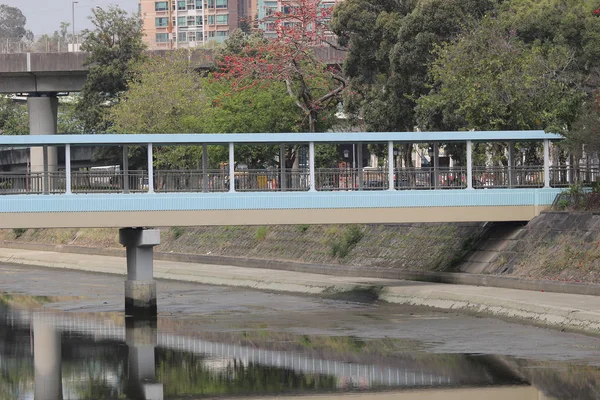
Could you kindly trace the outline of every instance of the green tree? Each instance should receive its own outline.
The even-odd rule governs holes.
[[[340,4],[333,13],[332,29],[340,38],[341,43],[348,46],[348,55],[343,70],[350,79],[350,89],[345,99],[346,110],[362,117],[368,129],[374,131],[412,131],[416,124],[415,111],[416,99],[429,91],[428,65],[436,58],[432,51],[435,46],[452,39],[496,6],[496,0],[409,0],[405,1],[347,0]]]
[[[31,32],[25,29],[26,22],[26,18],[20,9],[3,4],[0,4],[0,38],[5,39],[13,39],[20,40],[24,38],[29,38],[30,40],[33,36]]]
[[[299,130],[303,117],[281,84],[265,85],[238,92],[233,90],[231,81],[200,76],[194,69],[190,68],[187,53],[182,51],[160,56],[155,56],[139,62],[132,69],[132,75],[128,91],[121,94],[121,100],[109,111],[109,120],[115,132],[124,133],[233,133],[256,132],[295,132]],[[191,146],[179,146],[156,149],[157,168],[196,168],[200,159],[201,149]],[[252,167],[260,167],[274,162],[278,150],[271,146],[237,146],[236,158]],[[220,162],[227,160],[227,149],[211,145],[209,154],[211,167],[218,167]]]
[[[118,101],[118,95],[127,90],[128,82],[131,77],[130,68],[131,64],[143,58],[145,47],[142,40],[142,20],[136,15],[130,16],[123,10],[112,5],[107,10],[97,7],[92,10],[93,14],[90,18],[92,23],[96,28],[92,31],[85,31],[86,38],[81,47],[83,51],[90,52],[86,62],[89,67],[87,80],[81,91],[80,99],[77,105],[77,110],[79,117],[84,123],[87,132],[105,132],[109,126],[106,116],[109,107]]]
[[[421,125],[426,129],[544,129],[559,133],[568,134],[583,102],[590,99],[593,88],[597,85],[600,68],[600,19],[593,17],[594,2],[569,0],[546,0],[542,1],[512,0],[501,5],[496,16],[489,16],[470,32],[462,35],[449,44],[439,47],[435,54],[438,58],[432,64],[433,91],[419,100],[419,113]]]

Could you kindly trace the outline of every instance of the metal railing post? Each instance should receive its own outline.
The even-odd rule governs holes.
[[[469,190],[473,189],[473,178],[472,157],[472,142],[471,140],[467,140],[466,144],[467,168],[467,190]]]
[[[438,189],[439,183],[439,143],[435,142],[434,144],[433,142],[433,163],[434,167],[433,180],[434,178],[433,187],[434,189]]]
[[[358,172],[357,170],[358,182],[358,190],[362,190],[364,186],[363,163],[363,143],[358,143],[356,144],[357,148],[357,164]]]
[[[49,192],[49,179],[48,172],[49,174],[48,157],[48,148],[47,146],[43,146],[43,180],[42,187],[43,185],[42,192],[44,194],[48,194]]]
[[[314,192],[316,191],[315,169],[315,151],[314,142],[310,142],[309,145],[309,161],[310,183],[310,187],[309,191]]]
[[[234,143],[229,143],[229,192],[231,193],[235,192],[235,160],[234,147]]]
[[[153,159],[153,144],[149,142],[148,147],[148,193],[154,193],[154,180]]]
[[[287,188],[287,184],[286,163],[286,159],[285,144],[280,144],[280,154],[279,158],[280,162],[280,187],[281,191],[285,191]]]
[[[207,171],[208,162],[208,158],[207,145],[204,143],[202,146],[202,177],[203,192],[208,192],[209,188],[208,189],[209,183],[209,179]]]
[[[66,144],[65,147],[65,176],[66,180],[65,185],[65,193],[68,194],[72,194],[71,183],[71,148],[70,144]]]
[[[392,141],[389,141],[388,144],[388,186],[389,184],[388,190],[395,190],[394,173],[395,173],[394,168],[394,149],[393,147],[394,145]]]
[[[544,141],[544,187],[546,188],[550,188],[550,142],[547,138]]]
[[[129,169],[128,150],[128,146],[124,145],[122,149],[123,177],[123,189],[124,193],[129,193],[130,189],[129,174]]]

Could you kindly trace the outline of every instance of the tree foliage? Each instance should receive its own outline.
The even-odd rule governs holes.
[[[0,38],[5,39],[13,39],[19,40],[25,38],[31,39],[33,37],[32,33],[25,28],[26,22],[26,18],[20,9],[3,4],[0,4]]]
[[[111,109],[109,119],[114,131],[121,133],[239,133],[262,132],[298,132],[302,123],[302,114],[287,94],[283,85],[276,82],[262,87],[252,87],[240,92],[232,90],[232,81],[221,79],[217,80],[210,76],[203,77],[190,67],[187,54],[181,51],[159,56],[153,56],[134,64],[128,90],[122,93],[119,101]],[[201,149],[197,147],[180,147],[157,148],[157,167],[162,168],[197,168],[201,155]],[[236,151],[236,160],[255,168],[274,163],[279,150],[271,146],[237,146]],[[210,147],[210,166],[215,167],[228,159],[226,147]]]
[[[590,98],[593,88],[597,86],[600,68],[600,20],[592,14],[594,3],[580,0],[512,0],[499,6],[496,14],[483,19],[478,26],[437,49],[430,73],[433,80],[433,91],[418,101],[421,125],[427,129],[478,129],[483,130],[514,129],[543,129],[568,135],[583,103]]]
[[[331,8],[323,6],[321,0],[298,0],[296,5],[285,10],[273,13],[265,22],[273,25],[277,37],[264,39],[251,36],[251,40],[239,40],[234,46],[230,44],[230,51],[223,52],[219,64],[221,71],[220,76],[233,81],[235,88],[240,91],[266,83],[280,82],[284,84],[288,95],[294,100],[296,105],[305,115],[309,132],[314,132],[326,129],[320,114],[324,111],[334,109],[346,86],[346,78],[334,68],[329,67],[317,58],[313,50],[314,46],[328,46],[328,29],[327,22],[331,15]]]
[[[394,1],[364,0],[346,0],[337,7],[333,16],[332,29],[340,38],[341,43],[349,47],[348,57],[344,65],[344,71],[350,79],[350,89],[345,99],[347,110],[363,117],[368,130],[376,131],[412,131],[416,125],[415,112],[416,100],[429,91],[428,65],[436,58],[432,51],[435,46],[452,39],[494,7],[495,0],[416,0]]]
[[[89,67],[88,79],[82,89],[80,99],[77,106],[78,113],[85,124],[86,132],[102,132],[107,130],[108,124],[105,117],[109,106],[115,103],[118,99],[118,94],[125,91],[130,77],[130,68],[131,64],[143,58],[143,51],[145,47],[142,40],[142,19],[135,15],[130,17],[124,10],[111,5],[107,10],[97,7],[93,9],[93,15],[89,18],[96,29],[85,32],[86,37],[81,49],[90,53],[86,62]]]

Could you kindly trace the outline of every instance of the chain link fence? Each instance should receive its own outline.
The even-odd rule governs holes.
[[[43,35],[34,37],[32,40],[24,39],[19,40],[12,38],[0,38],[0,54],[8,54],[32,52],[41,53],[57,53],[76,52],[80,51],[80,47],[84,39],[84,35],[68,35],[64,37],[60,36],[54,36]]]

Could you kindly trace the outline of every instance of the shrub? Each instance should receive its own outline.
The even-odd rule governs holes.
[[[21,236],[27,232],[27,229],[21,228],[15,228],[12,230],[15,237],[15,239],[17,239],[21,237]]]
[[[360,226],[354,225],[348,228],[344,233],[343,237],[337,241],[335,240],[331,242],[330,249],[330,253],[332,257],[344,258],[348,255],[352,248],[362,240],[364,236],[364,233]]]
[[[170,229],[172,234],[173,234],[174,239],[177,239],[181,237],[185,232],[185,228],[181,227],[171,227]]]
[[[257,229],[255,237],[259,241],[264,240],[268,232],[268,228],[265,226],[261,226]]]
[[[304,224],[296,226],[296,230],[301,233],[303,233],[307,231],[310,227],[311,226],[307,224]]]

